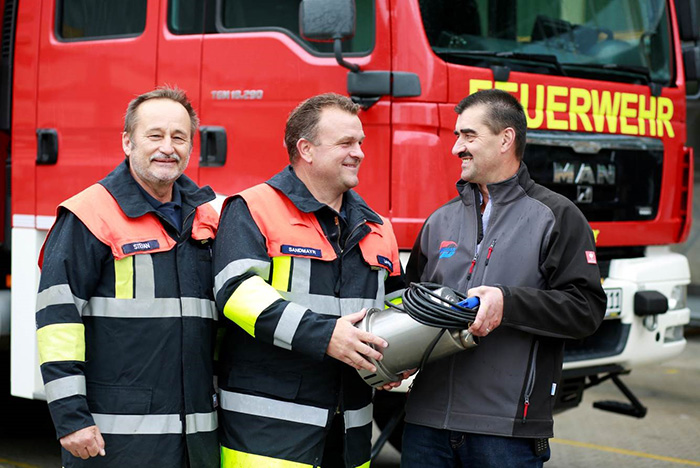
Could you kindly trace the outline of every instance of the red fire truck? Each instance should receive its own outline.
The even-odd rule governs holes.
[[[686,146],[686,82],[696,81],[700,72],[696,0],[592,0],[578,3],[553,0],[302,0],[257,0],[0,0],[3,11],[0,81],[0,150],[7,176],[0,179],[3,201],[0,264],[8,282],[0,294],[0,333],[11,337],[12,395],[29,398],[43,398],[35,339],[34,311],[39,272],[35,262],[58,203],[103,177],[122,159],[120,134],[125,106],[132,97],[162,84],[176,85],[189,92],[202,123],[187,174],[224,196],[265,180],[287,163],[282,133],[288,112],[300,101],[317,93],[333,91],[352,96],[364,108],[361,115],[367,137],[359,191],[373,208],[392,219],[401,248],[409,250],[425,217],[452,196],[460,165],[449,152],[453,143],[454,105],[467,94],[493,87],[507,90],[521,101],[528,115],[528,144],[525,161],[536,181],[571,198],[586,215],[597,237],[599,262],[608,298],[607,318],[595,336],[567,345],[565,375],[557,404],[563,408],[577,405],[585,388],[608,378],[626,390],[619,376],[637,366],[669,359],[684,348],[683,327],[689,319],[685,290],[691,279],[687,259],[669,249],[686,238],[690,226],[693,172],[693,151]],[[645,409],[632,395],[628,404],[600,403],[601,408],[641,416]],[[298,28],[303,23],[306,36],[331,42],[304,40]]]

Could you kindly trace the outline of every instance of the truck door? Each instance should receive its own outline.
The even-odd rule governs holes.
[[[123,157],[120,138],[125,110],[129,101],[138,94],[151,90],[155,84],[158,2],[142,0],[99,1],[93,0],[42,1],[41,24],[50,26],[42,27],[39,50],[37,104],[36,215],[53,216],[57,204],[100,179],[116,166]]]
[[[333,56],[331,44],[308,43],[298,36],[299,0],[220,0],[215,15],[215,32],[205,34],[202,51],[202,70],[200,115],[205,132],[202,139],[208,151],[200,158],[199,180],[201,184],[210,184],[218,193],[231,194],[268,179],[289,162],[283,144],[284,129],[287,116],[300,101],[316,94],[334,92],[347,95],[346,79],[348,70],[339,66]],[[388,214],[390,142],[389,135],[390,101],[386,98],[360,114],[366,136],[363,148],[366,156],[362,166],[358,190],[373,208],[383,214]],[[359,64],[363,69],[390,70],[388,0],[357,0],[357,31],[354,39],[343,44],[346,59]],[[225,138],[225,160],[221,149]]]

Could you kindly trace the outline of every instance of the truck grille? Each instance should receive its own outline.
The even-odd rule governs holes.
[[[575,203],[590,222],[649,220],[655,218],[658,209],[663,163],[663,145],[661,141],[653,138],[564,132],[529,131],[524,160],[533,179],[540,184],[563,195]]]

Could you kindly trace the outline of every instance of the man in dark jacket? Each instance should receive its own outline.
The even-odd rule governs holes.
[[[526,116],[516,98],[501,90],[486,90],[468,96],[457,105],[456,140],[452,153],[461,159],[461,179],[457,184],[459,196],[434,212],[423,225],[407,266],[407,281],[428,281],[443,284],[481,299],[479,311],[470,331],[481,339],[478,347],[427,365],[416,378],[407,405],[401,467],[539,467],[550,457],[546,439],[553,436],[552,408],[561,374],[564,338],[582,338],[595,332],[604,317],[606,298],[600,282],[593,234],[583,214],[567,199],[533,182],[522,160],[526,139]]]
[[[215,290],[217,305],[225,317],[226,332],[219,358],[223,368],[218,382],[221,388],[222,466],[244,468],[279,466],[359,467],[369,465],[372,413],[372,389],[362,381],[355,369],[377,370],[365,357],[382,358],[379,350],[386,346],[385,340],[353,327],[370,307],[381,307],[393,290],[398,296],[403,285],[397,245],[390,222],[373,211],[352,188],[358,184],[358,172],[364,156],[360,146],[364,137],[358,106],[345,96],[325,93],[302,102],[291,114],[286,125],[285,140],[291,164],[265,183],[246,190],[228,200],[222,212],[221,224],[214,251]]]
[[[212,296],[211,247],[219,217],[208,203],[215,197],[210,187],[200,188],[182,173],[187,166],[198,119],[183,91],[170,88],[160,88],[135,98],[127,109],[122,144],[127,159],[101,181],[61,204],[57,219],[45,243],[36,317],[41,368],[48,404],[62,448],[63,467],[173,467],[214,468],[220,466],[212,362],[216,310]]]

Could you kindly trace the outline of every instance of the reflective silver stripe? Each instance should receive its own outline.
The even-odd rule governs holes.
[[[190,297],[181,297],[182,305],[182,315],[186,317],[192,317],[208,319],[218,320],[218,313],[216,307],[215,302],[207,299],[194,298]]]
[[[346,431],[352,428],[365,426],[371,423],[373,418],[373,406],[370,402],[370,404],[358,410],[348,410],[344,411],[344,415],[345,427]]]
[[[311,425],[321,427],[325,427],[328,420],[329,411],[325,409],[304,405],[261,397],[237,393],[221,390],[221,406],[224,410],[257,416],[270,418]]]
[[[179,414],[122,415],[93,413],[93,418],[102,433],[113,434],[132,435],[165,434],[181,434],[183,429]],[[218,426],[218,421],[216,412],[202,413],[186,414],[186,420],[187,426],[186,430],[187,434],[202,432],[211,432],[216,430]]]
[[[274,339],[273,344],[280,347],[290,350],[292,349],[292,341],[302,318],[307,309],[295,303],[290,302],[285,308],[281,316],[274,333]]]
[[[295,293],[303,293],[308,294],[310,290],[311,259],[307,258],[293,257],[292,261],[292,265],[291,291]]]
[[[135,435],[158,434],[182,434],[182,424],[179,414],[149,415],[122,415],[93,413],[92,415],[96,424],[102,433],[112,434]]]
[[[385,301],[389,301],[402,297],[403,293],[406,289],[400,289],[398,290],[385,295]]]
[[[344,316],[357,312],[364,308],[368,309],[373,307],[377,307],[377,299],[350,298],[340,298],[341,308],[341,315]]]
[[[74,304],[80,312],[86,305],[88,302],[73,295],[69,285],[67,284],[60,284],[49,287],[37,294],[36,305],[36,311],[39,311],[51,305]]]
[[[212,301],[207,299],[191,298],[183,298],[182,305],[182,313],[180,298],[159,298],[148,300],[140,300],[136,299],[130,300],[100,297],[92,297],[82,315],[86,316],[120,318],[167,318],[180,317],[184,315],[192,317],[212,318]]]
[[[239,276],[244,273],[250,271],[267,281],[269,280],[270,266],[270,262],[266,261],[251,259],[242,259],[240,260],[236,260],[230,263],[215,276],[214,285],[214,295],[216,295],[229,279]]]
[[[84,375],[75,375],[54,380],[45,384],[45,394],[47,403],[50,403],[54,401],[76,395],[86,395],[86,381]]]
[[[278,291],[279,293],[284,299],[298,304],[317,313],[327,315],[340,316],[340,300],[332,296],[321,295],[305,293]]]
[[[366,298],[338,298],[331,296],[291,292],[279,291],[280,294],[285,300],[296,303],[317,313],[325,315],[341,316],[341,310],[343,316],[356,312],[364,308],[378,307],[383,309],[383,302],[376,299]]]
[[[135,299],[151,299],[155,298],[155,276],[152,255],[143,253],[134,256],[134,273]]]
[[[208,413],[195,413],[186,415],[186,433],[188,434],[215,431],[218,427],[217,411]]]
[[[374,306],[383,309],[383,306],[385,298],[385,281],[388,276],[388,272],[383,269],[381,271],[377,271],[378,284],[377,291],[376,302],[382,305],[380,306]]]

